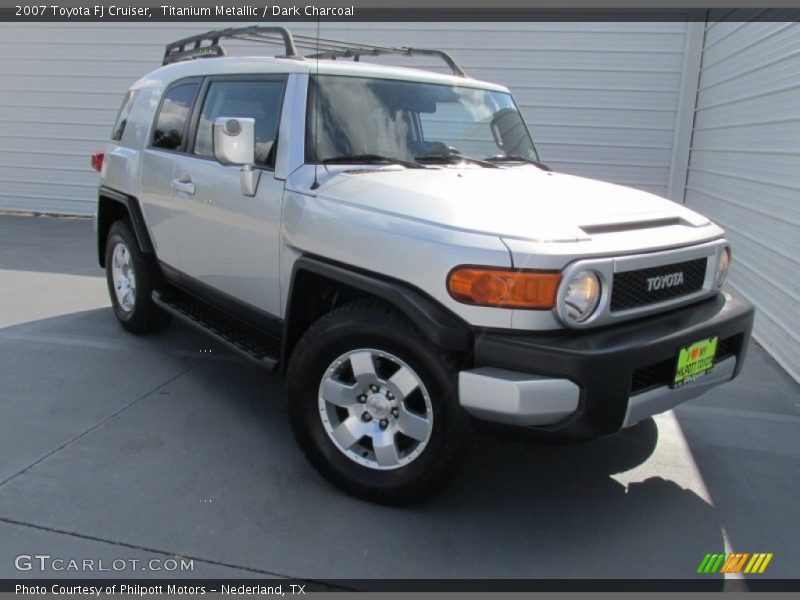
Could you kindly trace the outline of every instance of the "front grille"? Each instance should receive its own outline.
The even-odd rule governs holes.
[[[631,395],[639,393],[655,388],[669,385],[672,381],[676,365],[676,358],[675,357],[634,370],[632,375],[630,391]],[[716,364],[723,360],[737,354],[741,341],[741,333],[718,341],[715,359]]]
[[[614,274],[610,308],[612,312],[621,311],[681,297],[701,290],[705,279],[707,259],[703,258],[684,262],[618,273]],[[682,273],[682,282],[670,285],[678,278],[668,276]],[[660,280],[664,276],[667,280]]]

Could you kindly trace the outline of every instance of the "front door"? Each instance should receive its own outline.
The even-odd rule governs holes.
[[[186,153],[178,157],[172,181],[172,201],[179,270],[190,277],[224,294],[273,315],[279,315],[279,235],[284,182],[275,178],[274,167],[278,128],[285,81],[284,76],[232,77],[207,78],[202,88],[199,109],[193,119]],[[240,180],[240,167],[220,165],[213,157],[212,124],[219,116],[255,118],[256,143],[255,166],[261,173],[256,195],[252,197],[243,195]]]

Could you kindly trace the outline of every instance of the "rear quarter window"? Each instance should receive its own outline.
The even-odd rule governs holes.
[[[137,90],[129,90],[126,94],[119,110],[111,135],[111,140],[116,141],[122,140],[123,134],[135,100],[138,92]]]
[[[170,150],[178,150],[182,149],[186,136],[188,121],[198,86],[196,83],[187,83],[177,85],[167,90],[157,116],[152,139],[152,147]]]

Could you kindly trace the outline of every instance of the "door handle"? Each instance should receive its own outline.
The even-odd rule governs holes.
[[[184,175],[179,178],[172,180],[172,185],[174,190],[185,193],[191,195],[195,194],[196,187],[188,175]]]

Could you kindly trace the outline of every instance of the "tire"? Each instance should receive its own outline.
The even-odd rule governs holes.
[[[163,329],[171,320],[170,315],[161,310],[152,300],[152,293],[160,279],[160,273],[154,260],[141,252],[136,239],[129,226],[124,220],[118,220],[111,225],[106,242],[105,258],[107,286],[115,315],[125,329],[134,333],[146,333]]]
[[[289,362],[285,382],[290,423],[297,442],[312,465],[331,483],[345,492],[375,502],[398,505],[418,502],[442,490],[463,466],[463,443],[470,429],[470,418],[460,406],[457,397],[457,371],[452,362],[400,315],[387,306],[372,300],[363,300],[347,305],[323,316],[308,329],[299,341]]]

